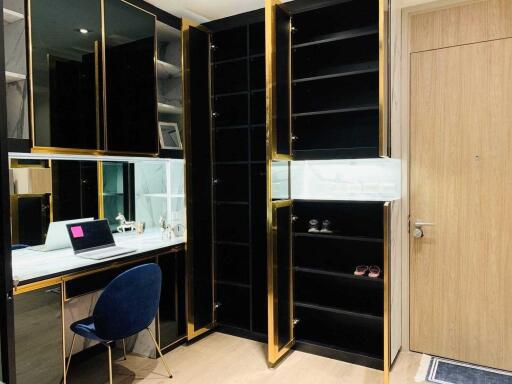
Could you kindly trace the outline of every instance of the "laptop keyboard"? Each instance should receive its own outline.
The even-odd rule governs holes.
[[[133,252],[136,250],[134,249],[130,249],[116,246],[114,247],[84,252],[77,255],[77,256],[89,259],[99,260],[117,256]]]

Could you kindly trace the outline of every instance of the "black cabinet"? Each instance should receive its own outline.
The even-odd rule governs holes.
[[[10,207],[11,211],[12,240],[12,244],[37,245],[44,244],[46,235],[50,220],[50,194],[44,194],[42,195],[12,195]]]
[[[29,2],[30,43],[29,58],[30,64],[30,106],[33,147],[53,151],[58,149],[71,151],[82,150],[150,154],[158,154],[156,70],[155,56],[156,52],[155,16],[122,0],[68,1],[37,0]]]
[[[304,3],[298,1],[272,7],[273,25],[266,21],[272,29],[275,41],[272,72],[269,81],[275,85],[272,92],[275,123],[275,155],[286,154],[297,160],[318,160],[387,157],[390,153],[387,97],[388,57],[387,13],[384,8],[386,2],[376,0],[318,1]]]

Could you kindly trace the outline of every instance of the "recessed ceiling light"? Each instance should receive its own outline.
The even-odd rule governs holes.
[[[78,28],[80,29],[76,30],[82,34],[88,34],[90,31],[88,29],[82,28]]]

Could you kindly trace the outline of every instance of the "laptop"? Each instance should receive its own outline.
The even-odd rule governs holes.
[[[80,223],[66,224],[69,236],[75,255],[83,258],[99,260],[134,252],[137,250],[116,246],[113,236],[108,223],[108,219],[103,219]]]
[[[44,245],[34,246],[27,248],[34,251],[42,252],[46,252],[66,248],[68,248],[72,246],[67,230],[66,225],[74,223],[81,223],[94,220],[94,218],[89,218],[71,220],[50,222]]]

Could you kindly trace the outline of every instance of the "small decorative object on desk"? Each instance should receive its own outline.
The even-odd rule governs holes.
[[[330,230],[331,222],[327,219],[322,222],[322,227],[320,231],[322,233],[332,233],[332,232],[331,228]]]
[[[119,212],[117,217],[116,218],[120,225],[116,228],[118,232],[122,232],[124,233],[127,229],[131,231],[135,231],[136,230],[135,221],[127,221],[125,217],[122,213]]]
[[[318,233],[319,231],[318,227],[319,223],[319,221],[315,219],[311,219],[309,222],[309,227],[308,232],[311,233]]]
[[[145,222],[137,222],[136,225],[136,233],[139,235],[143,234],[145,230]]]
[[[359,276],[365,276],[368,271],[369,267],[365,265],[359,265],[361,266],[357,266],[354,272],[354,275]]]
[[[184,236],[185,232],[185,226],[182,224],[177,224],[172,228],[173,234],[174,232],[175,237],[180,237]]]

